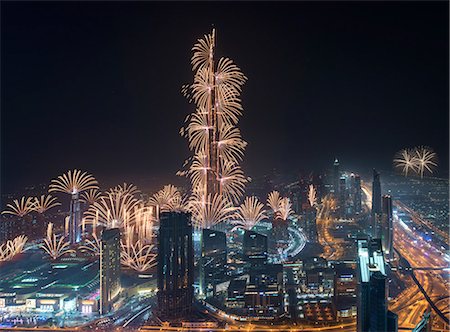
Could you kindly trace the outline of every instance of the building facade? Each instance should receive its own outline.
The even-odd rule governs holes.
[[[393,216],[392,197],[389,195],[383,195],[382,200],[382,244],[386,259],[389,261],[393,260]]]
[[[202,236],[202,254],[200,268],[200,272],[202,280],[203,291],[207,298],[208,297],[215,296],[217,285],[225,281],[227,274],[227,256],[226,233],[214,230],[207,229],[203,229]]]
[[[113,302],[119,294],[121,289],[120,280],[120,230],[116,227],[111,229],[103,230],[101,237],[100,250],[100,314],[104,315],[111,311]]]
[[[157,268],[158,274],[158,306],[160,316],[165,319],[174,319],[186,317],[192,312],[192,307],[194,296],[194,290],[193,286],[194,278],[194,255],[192,237],[192,231],[191,214],[182,212],[163,212],[160,216],[160,226],[158,236],[158,264]]]

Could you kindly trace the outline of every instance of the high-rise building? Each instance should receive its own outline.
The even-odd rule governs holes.
[[[382,200],[382,244],[383,250],[386,256],[387,260],[391,261],[393,258],[393,218],[392,201],[392,197],[389,195],[383,195]]]
[[[306,210],[304,214],[305,220],[305,230],[306,236],[309,242],[313,243],[317,243],[318,242],[317,223],[316,225],[317,212],[315,208],[310,206],[306,209]]]
[[[339,209],[339,216],[343,218],[346,218],[347,214],[347,196],[346,181],[346,177],[342,176],[339,181],[339,193],[338,197]]]
[[[356,173],[354,180],[354,195],[353,199],[354,203],[354,210],[355,214],[358,214],[362,212],[362,208],[361,201],[362,203],[361,184],[361,179],[359,175],[357,174]]]
[[[358,275],[357,320],[357,332],[375,332],[384,331],[391,332],[388,328],[396,325],[391,322],[395,314],[390,313],[388,318],[386,273],[384,256],[380,239],[357,239],[358,261]]]
[[[203,291],[207,298],[208,297],[215,296],[216,292],[216,286],[226,280],[227,266],[227,256],[226,233],[214,230],[204,229],[202,235],[202,255],[200,269],[202,281]]]
[[[158,292],[157,296],[160,316],[165,319],[174,319],[186,317],[191,313],[194,295],[193,283],[194,281],[194,269],[191,214],[182,212],[163,212],[160,216],[160,226],[158,236]]]
[[[69,235],[68,233],[69,242],[72,244],[81,242],[81,211],[80,206],[79,193],[77,192],[72,194],[70,205],[69,225],[68,229]]]
[[[119,294],[121,289],[120,280],[120,231],[118,228],[104,229],[101,236],[100,251],[100,314],[104,315],[111,311],[113,302]]]
[[[267,262],[268,250],[268,244],[267,237],[261,234],[251,231],[246,230],[244,234],[243,243],[243,252],[245,261],[251,265],[249,266],[259,266],[264,264]]]
[[[339,166],[339,162],[337,158],[336,157],[333,166],[333,189],[336,196],[339,192],[339,183],[341,175],[340,174]]]
[[[381,215],[382,211],[381,196],[381,190],[380,175],[374,168],[373,170],[372,193],[372,206],[371,217],[370,234],[373,238],[377,238],[381,237]]]
[[[264,266],[254,267],[250,272],[250,278],[246,288],[244,299],[245,299],[245,304],[246,314],[250,316],[278,317],[282,312],[282,308],[283,298],[282,294],[283,276],[283,266],[280,264],[265,264]]]

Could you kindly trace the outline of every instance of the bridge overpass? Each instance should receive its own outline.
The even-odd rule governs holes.
[[[398,250],[394,248],[395,251],[398,255],[400,259],[399,264],[407,270],[410,274],[413,280],[420,290],[431,307],[435,312],[446,324],[450,324],[450,320],[446,316],[436,305],[427,293],[416,277],[414,271],[409,262],[406,258],[404,258]]]

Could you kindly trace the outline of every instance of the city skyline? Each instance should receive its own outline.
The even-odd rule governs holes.
[[[449,292],[450,259],[449,214],[448,143],[442,139],[448,132],[448,116],[441,111],[448,106],[448,79],[441,72],[447,68],[448,45],[442,25],[448,22],[448,3],[435,2],[375,3],[325,2],[275,3],[151,3],[7,2],[2,5],[2,137],[0,223],[0,329],[84,331],[266,331],[417,332],[441,332],[450,330]]]
[[[180,180],[174,175],[189,154],[185,141],[176,134],[187,114],[193,111],[193,106],[186,103],[180,91],[182,85],[190,82],[190,66],[185,52],[195,40],[213,26],[218,28],[218,56],[232,56],[249,79],[244,88],[243,104],[245,111],[239,125],[243,136],[249,144],[242,165],[246,175],[255,176],[266,174],[273,168],[295,172],[324,169],[336,156],[352,169],[369,174],[372,167],[392,171],[392,158],[398,150],[419,145],[432,146],[440,158],[436,175],[448,176],[448,114],[444,113],[448,108],[448,52],[445,3],[424,4],[419,2],[398,4],[360,3],[286,3],[279,6],[234,3],[241,20],[231,23],[226,19],[233,9],[223,3],[216,4],[222,10],[213,10],[212,4],[177,4],[145,3],[120,5],[114,4],[59,3],[54,5],[9,3],[3,4],[2,54],[4,66],[2,78],[2,145],[1,192],[11,192],[17,188],[46,182],[48,178],[74,167],[88,170],[99,178],[100,183],[143,182],[153,187]],[[177,18],[176,22],[157,19],[158,15]],[[71,117],[71,125],[64,125],[65,114]],[[270,17],[274,23],[268,26],[261,23]],[[164,160],[164,166],[154,160],[157,155]],[[383,23],[377,21],[378,13],[384,15]],[[94,12],[106,13],[93,20]],[[253,17],[244,20],[251,8]],[[282,161],[289,154],[290,164]],[[51,163],[41,162],[51,158]]]

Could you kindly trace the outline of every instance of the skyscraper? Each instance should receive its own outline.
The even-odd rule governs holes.
[[[104,315],[110,312],[114,300],[118,295],[121,289],[120,280],[120,231],[117,227],[112,229],[104,229],[101,236],[100,251],[100,314]]]
[[[72,244],[81,242],[81,216],[79,196],[79,192],[74,192],[76,193],[72,193],[70,204],[69,227],[68,232],[69,230],[69,242]]]
[[[268,246],[267,237],[258,233],[251,231],[246,230],[244,234],[243,243],[243,247],[244,259],[252,266],[259,266],[265,264],[267,260],[268,252]]]
[[[318,242],[317,223],[316,225],[317,212],[315,208],[316,207],[313,207],[309,206],[306,210],[304,214],[305,218],[305,230],[306,236],[309,242],[313,243],[317,243]]]
[[[373,171],[372,194],[372,204],[370,233],[373,238],[377,238],[381,236],[381,215],[382,211],[381,200],[381,192],[380,175],[374,168]]]
[[[339,162],[337,158],[336,157],[333,166],[333,189],[336,196],[339,192],[339,185],[340,175],[339,166]]]
[[[224,232],[216,231],[217,230],[204,229],[202,237],[202,255],[200,267],[201,271],[201,277],[203,280],[202,284],[204,293],[207,297],[214,296],[216,291],[216,286],[226,280],[227,265],[227,258],[226,235]]]
[[[189,213],[179,212],[163,212],[160,216],[160,226],[158,236],[158,301],[159,312],[161,317],[171,319],[183,318],[191,313],[194,294],[193,286],[194,272],[192,233],[192,228],[191,217]]]
[[[382,331],[393,332],[387,328],[396,325],[391,322],[397,316],[390,312],[388,316],[387,303],[387,288],[385,262],[380,239],[357,239],[358,261],[358,280],[357,315],[357,332],[377,332]]]
[[[347,196],[346,181],[346,177],[342,176],[339,181],[339,193],[338,197],[339,209],[339,216],[342,218],[346,218],[347,214]]]
[[[388,261],[393,260],[393,218],[392,201],[392,197],[389,195],[383,195],[382,200],[382,247]]]
[[[354,180],[354,195],[353,199],[354,203],[354,210],[355,214],[357,214],[361,213],[361,204],[362,200],[361,187],[361,179],[359,175],[357,174],[356,173]]]

